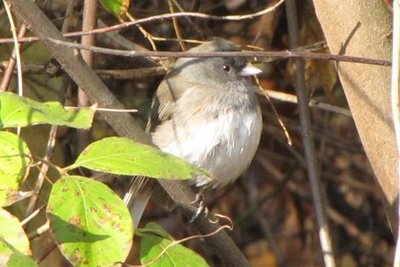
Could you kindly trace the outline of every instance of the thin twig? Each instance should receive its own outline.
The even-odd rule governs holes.
[[[21,63],[20,50],[19,52],[20,46],[18,42],[18,37],[16,32],[16,28],[13,17],[12,16],[9,4],[3,0],[4,5],[9,21],[10,25],[10,29],[14,43],[14,48],[12,52],[11,59],[14,57],[16,58],[10,62],[14,65],[16,60],[17,67],[17,71],[18,91],[18,95],[23,96],[23,87],[22,72]],[[2,82],[1,86],[4,86],[4,89],[0,88],[0,91],[5,91],[7,88],[11,79],[12,71],[14,67],[13,65],[13,68],[8,69],[9,72],[7,76],[3,77],[5,78]],[[20,33],[25,35],[26,28],[24,29],[25,26],[22,26]],[[17,134],[20,135],[21,131],[21,127],[17,127]],[[4,85],[3,83],[4,80]]]
[[[157,67],[141,68],[130,69],[126,69],[96,70],[95,71],[101,78],[106,79],[122,79],[120,80],[128,79],[132,79],[157,76],[164,75],[166,72],[165,68],[161,66]]]
[[[326,267],[332,267],[336,266],[330,237],[329,234],[329,228],[325,210],[323,195],[321,190],[322,188],[320,178],[317,169],[317,162],[315,153],[313,136],[311,129],[310,114],[308,108],[308,102],[306,93],[306,89],[304,73],[304,59],[294,59],[295,71],[295,85],[296,93],[298,97],[299,105],[301,132],[305,155],[309,180],[312,194],[315,213],[317,221],[319,237],[323,255],[324,262]],[[286,0],[286,9],[290,46],[293,48],[299,46],[299,31],[296,2],[293,0]]]
[[[391,66],[391,61],[361,57],[340,55],[292,51],[249,51],[227,52],[209,52],[205,53],[191,52],[178,52],[156,51],[132,51],[120,50],[90,46],[87,46],[75,43],[60,40],[48,37],[48,40],[57,45],[71,48],[92,50],[94,52],[118,56],[131,57],[168,57],[172,58],[189,57],[196,57],[200,58],[207,57],[237,57],[256,58],[261,61],[265,58],[288,59],[304,58],[302,59],[328,60],[350,62],[365,64],[387,66]]]
[[[41,210],[46,207],[46,204],[44,204],[41,206],[33,212],[30,215],[20,222],[21,226],[24,226],[26,224],[40,213]]]
[[[46,223],[39,227],[33,231],[29,233],[27,235],[30,240],[39,236],[46,232],[50,229],[50,224],[48,219],[46,222]],[[50,252],[52,250],[51,248]]]
[[[67,2],[67,5],[64,17],[66,17],[65,18],[62,25],[61,31],[62,33],[66,33],[68,31],[72,21],[73,17],[72,15],[73,15],[74,8],[77,3],[78,0],[71,0]]]
[[[8,61],[6,70],[4,72],[3,78],[0,85],[0,92],[2,92],[6,91],[8,87],[11,80],[12,75],[13,75],[16,62],[16,58],[17,50],[18,52],[21,45],[22,44],[18,44],[18,46],[15,46]],[[27,28],[25,24],[22,24],[19,30],[18,34],[18,38],[20,38],[24,36],[26,32]],[[18,77],[19,77],[21,72],[17,71]],[[19,70],[22,68],[18,68]]]
[[[212,232],[205,234],[201,234],[195,235],[180,239],[181,240],[174,240],[164,248],[163,249],[159,254],[150,261],[144,264],[138,266],[136,265],[125,264],[122,266],[139,267],[146,267],[152,265],[156,262],[163,256],[167,254],[168,250],[177,245],[191,240],[197,239],[210,237],[214,235],[215,235],[222,230],[227,229],[231,231],[232,231],[232,226],[230,225],[223,225],[218,228]]]
[[[84,31],[93,29],[97,27],[97,10],[98,0],[85,0],[83,6],[82,29]],[[85,130],[81,129],[77,131],[77,151],[78,153],[82,151],[92,139],[92,135],[90,130]],[[79,107],[85,107],[90,106],[91,103],[88,97],[84,91],[81,87],[78,88],[77,105]],[[91,51],[81,51],[82,57],[86,64],[92,67],[94,58],[94,53]],[[91,35],[89,36],[82,36],[81,41],[82,45],[95,45],[95,36]]]
[[[100,107],[96,108],[96,111],[111,112],[124,112],[135,113],[139,111],[136,109],[118,109],[102,108],[98,108]]]
[[[149,51],[145,47],[133,42],[130,40],[119,34],[120,33],[116,31],[114,32],[109,32],[105,33],[105,36],[109,38],[112,42],[116,44],[120,47],[127,49],[125,50],[144,51]],[[100,27],[105,28],[103,27],[108,27],[108,25],[104,23],[101,19],[98,19],[97,24]]]
[[[50,159],[54,152],[54,149],[56,138],[58,126],[52,126],[49,135],[48,141],[44,158],[44,163],[43,161],[40,169],[39,174],[34,187],[34,193],[31,197],[25,212],[25,216],[30,216],[34,209],[36,205],[39,198],[40,192],[42,188],[45,178],[49,169],[49,165],[46,162]]]
[[[202,32],[199,28],[197,24],[196,24],[188,17],[186,18],[185,19],[187,23],[188,23],[191,28],[192,29],[197,32],[198,36],[199,36],[203,39],[205,38],[203,33]],[[179,0],[171,0],[175,7],[179,12],[185,12],[185,11],[181,5],[178,1]],[[193,10],[193,4],[191,9]],[[197,1],[192,1],[195,2]]]
[[[172,18],[172,21],[175,32],[180,46],[182,51],[186,51],[184,42],[182,41],[182,37],[181,32],[179,28],[178,21],[176,18]],[[171,1],[172,0],[167,0],[168,5],[171,13],[174,13],[174,7]]]
[[[309,105],[310,107],[314,107],[319,109],[343,115],[348,117],[352,117],[352,114],[350,110],[346,108],[344,108],[327,103],[318,101],[313,99],[309,99]],[[265,93],[271,98],[285,102],[294,103],[298,104],[298,100],[296,95],[293,95],[288,93],[276,91],[272,90],[264,89]]]
[[[139,30],[143,35],[149,42],[153,50],[156,51],[157,49],[157,47],[154,41],[154,39],[152,35],[147,31],[139,24],[137,24],[137,26]],[[136,22],[137,20],[129,13],[124,14],[126,15],[131,22]]]
[[[9,21],[13,38],[14,46],[10,59],[10,62],[7,68],[6,72],[0,85],[0,91],[6,91],[8,87],[15,66],[15,62],[17,65],[17,69],[18,89],[18,93],[21,97],[23,94],[23,89],[22,72],[20,52],[20,45],[18,42],[18,38],[24,36],[26,31],[26,27],[24,23],[20,28],[18,35],[17,36],[16,29],[12,15],[10,9],[7,2],[3,1],[4,5]]]
[[[284,133],[287,140],[287,142],[291,147],[292,145],[292,141],[289,132],[288,132],[286,127],[279,115],[279,114],[276,109],[270,98],[269,94],[263,89],[262,88],[260,84],[258,79],[256,77],[256,81],[260,89],[261,90],[259,90],[262,95],[264,95],[271,107],[275,116],[277,119]]]
[[[104,35],[108,38],[114,43],[121,47],[131,51],[149,51],[146,48],[138,44],[131,41],[119,34],[119,32],[108,32]],[[101,20],[99,18],[97,23],[99,27],[109,27]],[[151,58],[144,58],[144,60],[147,60],[150,64],[154,64],[156,62]]]
[[[96,28],[97,17],[96,14],[97,4],[98,0],[84,0],[83,12],[82,29],[84,31]],[[90,102],[88,98],[81,88],[79,88],[78,95],[78,106],[82,107],[89,106]],[[92,51],[84,50],[86,51],[81,51],[82,57],[85,62],[90,66],[92,66],[94,53]],[[83,45],[95,45],[95,40],[94,36],[82,36],[81,43]]]

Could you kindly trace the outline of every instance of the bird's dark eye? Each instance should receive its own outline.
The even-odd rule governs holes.
[[[223,70],[227,72],[229,72],[231,67],[228,65],[223,65]]]

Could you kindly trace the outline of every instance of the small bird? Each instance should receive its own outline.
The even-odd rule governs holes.
[[[250,77],[262,71],[252,65],[244,57],[211,57],[209,58],[181,58],[177,60],[173,68],[168,72],[159,86],[154,97],[146,131],[151,135],[153,143],[163,151],[179,157],[198,167],[208,170],[211,176],[197,176],[189,180],[190,184],[197,187],[210,187],[215,188],[224,186],[234,181],[249,165],[253,158],[259,143],[262,127],[262,120],[260,108],[256,95],[257,89]],[[191,52],[197,52],[240,51],[239,47],[224,39],[216,38],[189,50]],[[133,200],[131,210],[136,226],[149,199],[151,191],[147,190],[142,191],[140,196],[131,191],[129,195]],[[124,200],[130,202],[129,197]]]

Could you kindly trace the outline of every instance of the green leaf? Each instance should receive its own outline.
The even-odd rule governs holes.
[[[126,138],[114,137],[109,137],[93,143],[88,146],[80,155],[74,164],[65,168],[66,171],[78,167],[85,167],[93,170],[107,172],[120,175],[138,175],[155,178],[168,179],[189,179],[196,175],[209,175],[205,170],[197,168],[181,159],[150,146],[138,143]]]
[[[29,247],[29,241],[18,219],[5,210],[0,208],[0,266],[37,266],[35,262],[29,257],[26,255],[32,255]]]
[[[29,267],[38,267],[37,263],[30,257],[23,254],[16,250],[13,250],[14,253],[9,260],[7,264],[7,267],[22,267],[20,266]]]
[[[146,234],[159,235],[157,236],[163,237],[169,239],[173,239],[172,235],[169,233],[163,228],[158,224],[153,222],[149,222],[151,223],[146,224],[146,227],[137,229],[137,231],[136,235],[141,236],[145,235]]]
[[[10,199],[17,193],[16,191],[19,187],[20,183],[24,178],[27,172],[27,169],[31,161],[31,155],[28,147],[24,141],[16,135],[8,132],[0,131],[0,205],[4,206],[9,204],[11,200]]]
[[[77,128],[81,128],[85,129],[90,128],[93,120],[94,110],[93,108],[65,108],[58,102],[47,102],[43,103],[10,93],[6,92],[4,93],[0,93],[0,128],[17,127],[24,127],[29,125],[42,124],[62,125]]]
[[[166,231],[159,226],[155,227],[154,223],[147,226],[142,233],[142,237],[140,251],[141,262],[143,265],[153,261],[156,257],[158,259],[148,266],[156,267],[160,266],[165,267],[171,266],[175,267],[186,266],[194,266],[199,267],[204,266],[208,266],[207,262],[198,254],[180,244],[176,244],[170,245],[175,241],[171,238],[166,237],[166,234],[158,235]]]
[[[127,11],[130,5],[130,0],[100,0],[100,1],[102,5],[107,11],[111,13],[115,16],[119,18],[127,13]]]
[[[129,211],[120,198],[109,188],[104,184],[95,180],[78,176],[64,176],[53,185],[47,209],[47,216],[50,221],[50,227],[55,237],[63,255],[76,266],[110,266],[114,263],[124,261],[127,256],[132,244],[133,232],[133,223]]]

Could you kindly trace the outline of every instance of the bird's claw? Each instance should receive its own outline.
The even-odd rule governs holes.
[[[191,202],[191,204],[197,206],[196,212],[193,215],[189,221],[189,223],[191,223],[195,221],[199,216],[203,212],[206,217],[208,214],[208,208],[205,206],[204,197],[202,193],[203,192],[200,192],[196,194],[196,196],[195,200]]]

